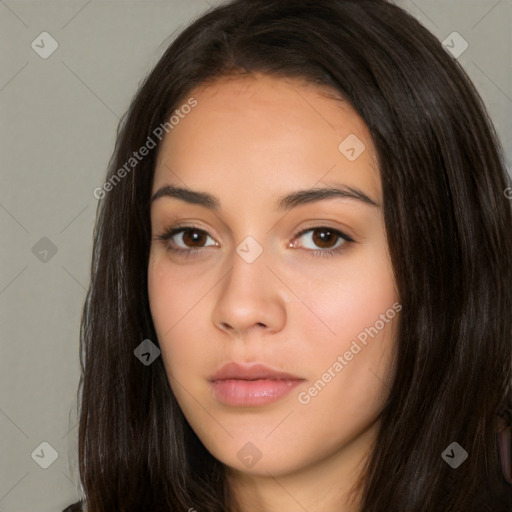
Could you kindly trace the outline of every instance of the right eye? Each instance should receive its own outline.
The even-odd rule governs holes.
[[[214,243],[209,246],[218,246],[217,242],[203,230],[194,226],[175,226],[169,228],[162,233],[155,236],[155,239],[160,240],[165,242],[168,249],[183,256],[191,256],[191,255],[203,252],[203,248],[207,246],[203,245],[209,237]]]

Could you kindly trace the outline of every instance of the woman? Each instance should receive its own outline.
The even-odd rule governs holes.
[[[174,41],[142,85],[122,123],[107,179],[94,193],[100,200],[90,285],[82,321],[82,390],[79,433],[79,463],[84,502],[90,512],[145,510],[232,511],[277,510],[406,512],[509,510],[512,503],[510,466],[512,298],[512,219],[501,147],[481,100],[461,68],[428,31],[403,10],[384,0],[288,1],[238,0],[217,8],[198,19]]]

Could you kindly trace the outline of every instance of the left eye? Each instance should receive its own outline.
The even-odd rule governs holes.
[[[347,241],[354,241],[348,236],[341,232],[341,231],[326,227],[316,227],[303,230],[295,236],[300,237],[307,235],[305,239],[319,247],[328,250],[336,250]],[[307,246],[305,248],[316,250],[315,247]]]

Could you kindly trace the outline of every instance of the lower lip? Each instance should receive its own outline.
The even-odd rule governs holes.
[[[265,405],[275,402],[286,395],[296,386],[302,381],[300,380],[273,380],[267,379],[255,380],[226,379],[211,382],[212,390],[214,395],[218,401],[226,405],[242,407],[249,407]]]

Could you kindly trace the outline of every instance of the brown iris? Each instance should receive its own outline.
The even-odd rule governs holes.
[[[318,247],[329,248],[336,244],[336,240],[340,236],[326,228],[317,228],[312,230],[312,237],[313,241]],[[315,236],[315,233],[322,233],[318,236]]]
[[[193,243],[202,242],[201,246],[206,242],[207,234],[203,231],[196,229],[187,229],[182,232],[183,241],[187,246],[189,241]]]

